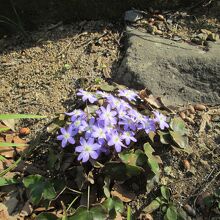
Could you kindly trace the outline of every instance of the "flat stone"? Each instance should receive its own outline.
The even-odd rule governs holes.
[[[118,71],[113,77],[117,81],[126,85],[132,88],[138,89],[147,88],[152,91],[155,96],[160,96],[166,105],[170,105],[182,104],[187,102],[196,103],[220,103],[220,46],[219,42],[210,42],[207,52],[196,46],[191,45],[184,42],[177,42],[156,36],[128,27],[127,28],[127,49]]]

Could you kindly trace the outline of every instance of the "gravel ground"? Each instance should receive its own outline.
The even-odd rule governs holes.
[[[119,26],[101,21],[91,21],[87,22],[83,22],[66,25],[61,24],[44,27],[37,31],[29,34],[30,39],[24,39],[20,36],[6,37],[0,40],[0,112],[5,113],[24,113],[45,115],[49,117],[44,123],[51,118],[57,113],[64,112],[71,108],[75,92],[77,87],[85,86],[85,83],[90,83],[98,77],[109,77],[117,66],[117,62],[119,55],[119,43],[121,35]]]

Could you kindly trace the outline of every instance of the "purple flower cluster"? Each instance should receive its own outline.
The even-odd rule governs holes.
[[[74,145],[75,145],[75,152],[79,153],[78,159],[86,163],[90,158],[97,159],[102,152],[107,154],[113,150],[117,152],[121,152],[123,148],[127,148],[131,143],[138,141],[135,137],[136,133],[141,130],[144,130],[147,134],[152,131],[156,132],[157,123],[162,130],[170,126],[166,123],[166,117],[162,114],[158,112],[153,112],[155,116],[153,119],[143,115],[131,106],[127,101],[135,101],[138,96],[133,90],[119,90],[118,94],[114,95],[104,92],[98,91],[94,94],[80,89],[77,95],[82,97],[83,102],[94,103],[101,97],[105,100],[103,105],[92,116],[79,109],[75,109],[72,113],[65,113],[71,117],[71,124],[66,128],[61,128],[61,134],[56,138],[61,141],[63,149],[68,143]]]

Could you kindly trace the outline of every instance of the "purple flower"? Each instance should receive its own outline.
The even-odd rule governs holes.
[[[122,119],[126,117],[128,113],[127,114],[126,107],[125,109],[122,105],[118,110],[118,116],[121,120]]]
[[[91,103],[95,103],[93,102],[97,101],[97,98],[91,93],[81,89],[78,90],[80,91],[76,94],[79,96],[82,96],[82,100],[85,102],[87,100]]]
[[[124,130],[130,130],[130,129],[134,131],[137,129],[135,121],[130,117],[128,116],[123,117],[125,118],[121,118],[123,119],[119,121],[119,125],[123,125],[124,126]]]
[[[105,92],[100,91],[96,91],[96,94],[100,95],[102,98],[107,98],[112,95]]]
[[[134,91],[125,89],[126,90],[119,90],[118,96],[119,95],[121,97],[125,97],[126,98],[130,101],[135,101],[138,96]]]
[[[94,143],[94,138],[89,138],[87,142],[82,136],[80,139],[80,143],[81,145],[76,147],[75,150],[75,151],[80,153],[78,157],[78,160],[82,160],[83,163],[88,161],[90,157],[94,159],[97,159],[99,155],[97,151],[101,148],[101,145]]]
[[[147,134],[151,131],[153,131],[153,133],[156,129],[155,122],[154,120],[149,118],[150,117],[145,116],[144,119],[138,128],[139,129],[144,129]]]
[[[69,113],[64,113],[69,116],[81,117],[85,117],[86,116],[85,112],[79,109],[75,109],[74,111]]]
[[[165,130],[164,129],[169,127],[168,123],[166,121],[166,116],[165,116],[157,111],[153,111],[153,112],[155,116],[155,117],[154,121],[160,124],[159,125],[159,126],[161,130]]]
[[[110,107],[109,103],[105,109],[102,105],[100,108],[97,112],[98,116],[99,114],[99,119],[102,120],[104,120],[106,124],[116,124],[117,122],[116,118],[115,117],[117,113],[116,111],[112,111],[111,109],[111,105]]]
[[[119,99],[113,96],[114,95],[109,95],[108,99],[107,97],[108,102],[111,106],[113,108],[119,109],[122,104],[121,99]]]
[[[81,119],[83,118],[77,117],[73,115],[71,118],[72,124],[72,125],[74,128],[75,129],[79,129],[82,125],[82,123],[86,120]]]
[[[104,128],[100,126],[94,126],[93,128],[92,135],[91,133],[92,137],[97,138],[98,138],[98,141],[100,139],[105,140],[106,138],[106,132],[105,128]]]
[[[67,131],[65,128],[61,128],[60,131],[61,131],[61,135],[58,135],[57,138],[58,140],[62,141],[62,144],[61,144],[63,148],[65,148],[67,144],[67,143],[74,144],[75,144],[75,141],[73,137],[74,136],[78,133],[77,132],[75,129],[74,131],[72,126],[69,126],[67,129]]]
[[[90,122],[82,121],[82,123],[79,129],[81,130],[79,131],[84,131],[85,133],[85,138],[88,139],[91,135],[93,131],[93,127],[95,126],[95,118],[93,117],[88,121]]]
[[[122,138],[120,136],[117,131],[115,131],[109,136],[108,145],[110,146],[114,146],[116,151],[119,152],[121,152],[121,148],[123,147],[127,147],[122,143]]]
[[[121,138],[125,140],[126,145],[129,145],[131,141],[136,142],[137,142],[136,138],[134,138],[134,132],[130,131],[125,131],[121,137]]]

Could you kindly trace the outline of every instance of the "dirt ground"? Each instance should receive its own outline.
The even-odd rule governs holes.
[[[43,130],[45,132],[45,126],[56,114],[65,112],[71,110],[74,105],[75,92],[77,88],[84,87],[95,83],[101,78],[110,78],[112,74],[116,72],[120,60],[122,44],[123,30],[120,25],[99,21],[95,21],[85,22],[85,21],[69,25],[61,25],[42,27],[40,31],[29,33],[30,39],[24,39],[19,36],[7,37],[0,39],[0,81],[1,85],[0,90],[0,113],[27,113],[43,115],[47,116],[47,118],[37,123],[33,120],[29,125],[33,133],[30,138],[35,134]],[[167,150],[165,148],[160,155],[164,163],[163,168],[167,167],[167,172],[164,172],[162,178],[163,183],[170,187],[172,194],[172,199],[181,206],[188,204],[197,211],[197,216],[192,216],[186,219],[210,219],[215,216],[219,220],[220,213],[216,212],[210,214],[209,210],[205,209],[203,205],[195,203],[198,197],[204,193],[212,193],[220,184],[220,106],[209,106],[203,111],[198,111],[194,113],[190,120],[186,122],[189,132],[188,136],[190,149],[186,152],[175,148]],[[57,143],[48,139],[48,134],[45,133],[33,154],[34,158],[30,158],[30,165],[32,162],[32,169],[26,172],[30,174],[35,174],[48,175],[46,162],[49,152],[47,148],[53,146],[58,147]],[[145,207],[154,197],[152,196],[146,199],[146,194],[137,193],[135,199],[131,205],[137,217],[142,213]],[[187,111],[188,107],[181,106],[176,108],[176,113],[179,114],[180,110]],[[157,212],[153,219],[162,219],[162,212]],[[190,163],[190,170],[184,166],[184,159]],[[22,169],[18,169],[14,171],[18,174]],[[27,121],[22,121],[27,127]],[[46,148],[39,150],[43,145]],[[23,199],[22,204],[26,203]]]
[[[0,112],[5,113],[30,113],[48,116],[48,121],[57,113],[68,111],[73,104],[75,90],[92,82],[99,77],[109,77],[111,72],[115,70],[119,54],[119,43],[121,35],[120,26],[115,25],[101,21],[95,22],[82,22],[64,26],[64,25],[42,27],[40,31],[29,33],[29,39],[25,39],[20,36],[7,37],[0,40],[0,81],[1,85],[0,92]]]

